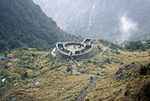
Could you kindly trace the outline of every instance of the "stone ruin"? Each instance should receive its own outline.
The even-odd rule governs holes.
[[[53,49],[52,54],[53,56],[57,56],[58,58],[65,59],[73,58],[76,59],[84,59],[92,56],[94,52],[93,51],[92,39],[86,39],[84,40],[82,41],[84,42],[60,42],[56,43],[56,48]]]

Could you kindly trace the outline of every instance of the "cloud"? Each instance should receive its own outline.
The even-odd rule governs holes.
[[[137,23],[132,21],[125,15],[124,15],[120,18],[121,24],[120,30],[124,33],[130,33],[130,31],[135,30],[137,30]]]
[[[138,27],[137,29],[138,24],[130,19],[125,15],[124,14],[121,18],[120,16],[120,28],[119,28],[121,33],[121,37],[119,41],[119,43],[121,43],[129,40],[134,34],[138,29]]]

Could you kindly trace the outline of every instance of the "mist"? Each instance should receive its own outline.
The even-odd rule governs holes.
[[[139,25],[137,23],[132,21],[132,20],[127,17],[127,15],[122,15],[124,16],[120,17],[120,28],[121,36],[119,40],[118,39],[119,43],[122,43],[126,41],[130,40],[130,38],[134,36],[136,31],[138,30],[137,26]]]
[[[150,20],[147,18],[150,18],[150,13],[149,15],[150,9],[150,1],[148,0],[141,1],[141,0],[111,0],[34,0],[35,3],[39,5],[46,14],[48,16],[52,18],[56,22],[59,27],[70,34],[72,34],[76,36],[88,37],[96,39],[102,39],[110,41],[117,43],[121,43],[130,40],[140,40],[149,37],[150,30],[149,27]]]

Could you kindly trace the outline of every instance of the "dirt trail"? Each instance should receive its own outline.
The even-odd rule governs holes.
[[[85,74],[78,71],[77,70],[77,66],[76,68],[77,62],[74,61],[76,60],[69,60],[68,62],[72,71],[73,76],[74,75],[85,76],[93,77],[93,79],[89,82],[88,86],[84,89],[77,99],[77,101],[83,101],[85,97],[91,90],[91,89],[95,87],[97,82],[100,80],[100,76],[95,75],[91,74]]]
[[[77,71],[77,66],[76,68],[77,63],[74,61],[70,59],[68,62],[69,64],[73,75],[80,75],[81,73]]]
[[[91,89],[95,87],[97,82],[100,80],[100,77],[97,77],[95,78],[91,81],[90,82],[87,87],[87,88],[83,90],[83,91],[79,96],[77,100],[78,101],[83,101],[86,96],[91,90]]]

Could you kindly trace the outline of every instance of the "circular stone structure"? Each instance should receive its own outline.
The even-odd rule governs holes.
[[[81,59],[90,57],[92,55],[93,45],[91,44],[92,40],[93,39],[86,39],[82,42],[58,42],[56,45],[56,51],[55,51],[58,57],[61,58],[67,58],[65,59],[69,58],[73,58],[71,57],[75,58],[79,58]]]
[[[70,51],[79,51],[83,49],[84,49],[85,45],[80,43],[65,43],[64,46],[64,48]]]

